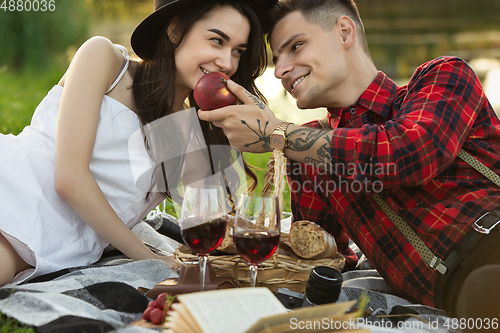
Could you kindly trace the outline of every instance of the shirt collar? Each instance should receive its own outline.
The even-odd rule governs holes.
[[[332,116],[340,116],[344,111],[361,106],[371,111],[376,113],[385,118],[390,118],[392,106],[396,95],[397,89],[397,85],[387,76],[383,72],[379,71],[375,79],[368,87],[354,104],[343,108],[328,108],[329,117]]]

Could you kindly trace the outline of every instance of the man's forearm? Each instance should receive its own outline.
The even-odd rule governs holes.
[[[332,132],[324,130],[298,126],[296,125],[290,125],[287,132],[288,140],[288,145],[285,154],[290,159],[325,169],[327,169],[331,164],[331,153],[330,155],[331,138]]]

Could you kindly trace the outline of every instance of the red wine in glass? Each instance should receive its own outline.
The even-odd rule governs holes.
[[[237,211],[235,215],[235,220],[233,228],[233,241],[238,252],[242,258],[246,261],[249,266],[250,272],[250,287],[256,286],[258,268],[261,263],[271,257],[278,247],[280,235],[280,218],[279,199],[275,196],[262,196],[244,193],[239,198]]]
[[[228,212],[223,188],[221,186],[203,185],[198,186],[186,186],[182,205],[180,222],[181,234],[185,242],[199,257],[200,277],[200,291],[205,290],[206,269],[208,258],[208,254],[217,248],[221,243],[225,235],[227,223],[226,216]]]
[[[278,231],[272,230],[274,231],[240,231],[233,235],[235,246],[240,256],[248,262],[254,264],[258,264],[270,258],[277,248],[279,243],[280,235]]]
[[[191,221],[187,220],[186,223],[195,225],[196,226],[181,230],[181,233],[186,245],[199,255],[207,255],[218,247],[222,242],[226,233],[227,219],[223,218],[217,218],[208,222],[196,225],[196,221]]]

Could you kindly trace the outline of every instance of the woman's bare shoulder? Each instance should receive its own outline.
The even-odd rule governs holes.
[[[75,54],[68,69],[61,79],[58,84],[64,87],[68,74],[71,68],[72,67],[91,64],[98,64],[100,68],[104,67],[109,70],[100,73],[108,78],[112,82],[116,75],[116,71],[118,71],[122,64],[123,60],[123,56],[121,52],[108,38],[100,36],[94,36],[83,43]]]

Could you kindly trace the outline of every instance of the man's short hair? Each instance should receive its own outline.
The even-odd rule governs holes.
[[[359,14],[357,7],[354,0],[280,0],[278,4],[271,13],[272,20],[273,24],[271,32],[279,21],[289,14],[295,11],[299,11],[308,22],[319,25],[324,31],[331,31],[336,24],[339,18],[345,15],[353,20],[356,25],[358,38],[366,53],[369,54],[368,46],[366,42],[364,26]]]

